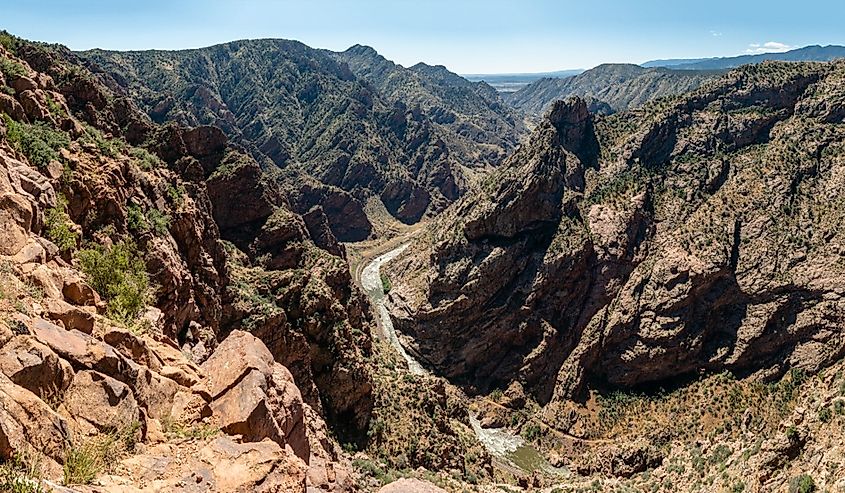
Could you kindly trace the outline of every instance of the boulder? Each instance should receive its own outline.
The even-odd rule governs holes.
[[[231,437],[221,436],[206,444],[200,442],[199,447],[194,448],[196,442],[164,443],[150,447],[142,453],[123,460],[119,466],[123,476],[108,476],[98,479],[98,486],[85,487],[80,491],[95,493],[148,493],[170,491],[197,493],[306,493],[305,465],[299,458],[269,439],[260,442],[238,443]]]
[[[523,408],[526,403],[526,398],[523,387],[518,381],[513,381],[508,387],[504,393],[500,401],[502,405],[508,408],[517,410]]]
[[[133,390],[139,405],[145,409],[151,418],[161,419],[171,414],[175,395],[180,388],[179,384],[172,380],[162,376],[142,366],[138,366],[133,364],[133,368],[126,382]]]
[[[51,116],[49,110],[45,105],[43,99],[39,97],[38,93],[32,90],[28,90],[20,93],[18,97],[23,108],[30,120],[50,120]]]
[[[5,193],[0,196],[0,255],[15,255],[26,245],[28,238],[28,233],[31,225],[32,217],[32,206],[23,196],[11,193]]]
[[[46,299],[61,299],[62,296],[57,284],[54,270],[49,266],[42,264],[37,266],[29,273],[29,277],[32,284],[42,289]]]
[[[10,81],[10,85],[16,92],[21,93],[25,91],[33,91],[39,88],[35,81],[28,77],[22,76],[23,77],[18,77]]]
[[[43,400],[47,400],[61,396],[70,384],[73,378],[73,371],[70,364],[56,355],[50,348],[28,335],[16,336],[0,350],[0,371],[13,382],[37,395]]]
[[[207,394],[190,390],[182,389],[178,390],[173,399],[173,405],[169,415],[170,419],[180,423],[194,423],[211,416],[212,412],[208,404]]]
[[[62,289],[62,292],[66,300],[74,304],[84,306],[94,306],[100,302],[100,297],[92,288],[81,279],[77,277],[65,278]]]
[[[491,401],[484,400],[480,403],[480,407],[478,419],[482,428],[500,428],[506,426],[509,422],[507,410],[502,406]]]
[[[259,339],[246,332],[233,331],[221,344],[201,368],[208,377],[206,385],[212,400],[211,405],[213,421],[227,433],[243,435],[245,440],[256,441],[269,438],[283,446],[290,444],[297,456],[307,461],[310,454],[310,447],[306,435],[302,397],[288,370],[274,361],[269,351]]]
[[[179,387],[177,383],[135,363],[118,352],[115,348],[84,333],[77,330],[65,330],[51,323],[37,318],[33,323],[32,329],[36,337],[76,367],[93,370],[109,376],[129,386],[138,404],[147,410],[151,418],[159,419],[170,414],[173,404],[173,399]]]
[[[92,427],[98,431],[121,430],[140,420],[139,408],[131,390],[128,386],[113,378],[94,371],[85,370],[77,373],[67,391],[64,406],[68,413],[82,426]]]
[[[26,115],[23,108],[20,103],[11,96],[4,93],[0,93],[0,111],[1,111],[11,116],[15,121],[26,121]]]
[[[447,491],[427,481],[413,478],[402,478],[384,486],[378,490],[378,493],[445,493]]]
[[[65,421],[45,403],[29,390],[14,384],[6,375],[0,375],[0,458],[10,459],[17,453],[26,451],[26,447],[31,447],[57,462],[63,463],[65,443],[68,437],[68,429]]]
[[[36,263],[40,264],[46,261],[47,254],[45,249],[38,241],[31,239],[18,253],[13,256],[12,260],[16,263],[21,264],[32,263]]]
[[[60,299],[48,299],[44,301],[44,306],[47,316],[54,321],[60,321],[66,329],[71,330],[76,329],[89,335],[93,332],[95,321],[95,317],[92,313],[72,305]]]
[[[33,319],[31,329],[38,340],[46,345],[76,367],[94,370],[113,377],[126,374],[130,371],[130,366],[134,365],[110,346],[78,330],[66,330],[54,324],[42,319]]]

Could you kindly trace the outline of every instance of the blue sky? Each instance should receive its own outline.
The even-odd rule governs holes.
[[[342,50],[356,43],[371,45],[386,57],[407,66],[419,61],[444,65],[459,73],[532,72],[591,67],[604,62],[641,62],[651,59],[739,55],[754,51],[772,51],[813,44],[845,44],[845,3],[841,0],[764,1],[750,0],[578,0],[356,0],[153,0],[131,1],[107,0],[0,0],[0,28],[30,39],[62,43],[74,49],[102,48],[111,49],[170,49],[198,47],[236,39],[270,37],[296,39],[314,47]]]

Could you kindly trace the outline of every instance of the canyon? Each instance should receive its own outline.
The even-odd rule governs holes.
[[[845,375],[843,230],[845,207],[845,62],[759,62],[727,71],[604,65],[571,77],[539,80],[508,95],[430,64],[402,67],[361,44],[336,53],[285,40],[248,40],[184,51],[83,51],[25,40],[3,32],[0,43],[0,489],[21,492],[265,491],[269,492],[440,491],[836,491],[845,487]]]

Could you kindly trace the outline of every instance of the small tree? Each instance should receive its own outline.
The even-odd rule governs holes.
[[[98,245],[78,251],[78,257],[82,270],[91,286],[107,300],[109,317],[120,322],[128,323],[136,319],[147,302],[149,294],[149,280],[144,263],[138,254],[135,245],[130,241],[122,241],[109,248]]]

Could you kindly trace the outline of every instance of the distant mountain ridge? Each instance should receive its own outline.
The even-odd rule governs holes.
[[[514,147],[525,130],[521,113],[505,103],[494,88],[484,82],[471,82],[440,65],[433,66],[421,62],[406,68],[383,57],[373,47],[356,45],[343,52],[328,52],[335,59],[346,64],[357,78],[371,85],[391,104],[401,103],[409,107],[417,106],[430,117],[435,125],[446,130],[444,137],[449,148],[458,162],[469,165],[473,163],[496,164],[505,158]]]
[[[631,64],[603,64],[576,76],[561,79],[549,78],[539,80],[511,94],[506,95],[506,100],[515,107],[531,114],[540,115],[550,108],[555,101],[572,96],[577,96],[587,99],[593,112],[608,113],[628,109],[660,97],[679,94],[696,89],[705,82],[722,73],[721,71],[698,71],[676,70],[661,67],[647,68]]]
[[[682,70],[718,70],[735,68],[742,65],[758,63],[771,60],[776,61],[789,61],[793,62],[810,61],[826,62],[845,57],[845,46],[833,45],[824,46],[812,45],[801,48],[779,53],[767,53],[729,57],[720,57],[697,59],[679,59],[655,60],[646,62],[640,65],[645,68],[666,67]]]
[[[237,41],[193,50],[123,52],[96,50],[78,53],[96,69],[112,75],[125,93],[157,123],[174,122],[187,126],[212,125],[220,127],[233,141],[249,150],[277,179],[278,185],[300,214],[327,201],[335,205],[326,211],[336,236],[345,241],[361,239],[370,233],[362,205],[371,197],[379,197],[393,216],[409,224],[440,210],[459,197],[466,188],[465,169],[498,164],[516,145],[523,130],[521,114],[504,103],[493,88],[483,83],[472,83],[443,68],[420,64],[408,69],[392,63],[368,47],[356,46],[341,54],[313,48],[296,41],[273,39]],[[353,222],[362,226],[352,231],[349,226]]]

